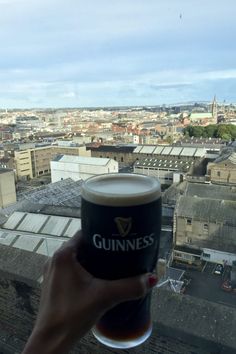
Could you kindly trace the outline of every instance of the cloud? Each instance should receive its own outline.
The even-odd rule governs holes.
[[[227,92],[226,80],[235,79],[236,50],[233,45],[236,26],[234,15],[236,4],[234,0],[227,0],[220,2],[200,0],[193,7],[193,2],[188,0],[167,0],[163,2],[152,0],[106,0],[100,0],[98,4],[93,0],[50,0],[0,0],[0,20],[1,24],[0,39],[1,43],[0,54],[1,104],[12,102],[17,98],[16,102],[39,101],[44,105],[53,104],[82,104],[89,103],[130,102],[146,97],[145,100],[172,99],[173,95],[184,97],[188,94],[197,96],[195,88],[199,87],[199,97],[203,93],[208,95],[206,87],[210,89],[212,84],[224,86]]]

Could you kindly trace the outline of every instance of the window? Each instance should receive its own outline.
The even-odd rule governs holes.
[[[192,243],[192,239],[189,237],[187,237],[186,240],[187,243],[191,244]]]
[[[181,258],[182,258],[182,253],[176,252],[175,251],[175,256]]]
[[[188,218],[186,221],[187,226],[188,225],[192,225],[192,219]]]
[[[204,223],[203,226],[203,230],[204,232],[208,232],[209,228],[209,225],[206,223]]]
[[[220,171],[217,171],[217,176],[220,177]]]
[[[125,161],[124,160],[122,156],[121,158],[121,162]]]
[[[206,258],[210,259],[210,254],[206,253],[202,253],[204,254],[202,255],[205,259]]]

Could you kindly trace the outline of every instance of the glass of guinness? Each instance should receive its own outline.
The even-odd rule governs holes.
[[[82,188],[82,201],[81,210],[83,242],[86,255],[82,264],[93,275],[100,278],[114,280],[151,272],[155,269],[158,254],[161,224],[161,191],[159,181],[154,178],[137,174],[106,174],[93,177],[84,182]],[[142,343],[150,336],[152,329],[150,310],[151,293],[144,298],[137,300],[122,303],[106,313],[100,320],[93,329],[93,334],[101,343],[114,348],[130,348]]]

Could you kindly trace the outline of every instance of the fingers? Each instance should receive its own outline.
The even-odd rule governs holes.
[[[104,290],[106,299],[109,306],[109,304],[113,306],[119,303],[126,301],[134,300],[140,298],[145,297],[150,290],[156,285],[158,280],[156,275],[150,273],[148,274],[144,274],[139,276],[122,279],[118,280],[110,281],[105,282],[107,283]]]
[[[82,239],[82,233],[80,229],[79,231],[77,231],[75,235],[67,241],[63,243],[61,247],[54,253],[52,258],[52,262],[60,263],[64,261],[66,261],[66,259],[71,258],[71,255],[75,252],[77,252],[80,247],[81,247],[83,242]]]
[[[78,230],[74,235],[74,236],[70,238],[67,242],[64,243],[61,248],[67,248],[76,249],[74,250],[78,249],[78,248],[82,242],[82,230]]]

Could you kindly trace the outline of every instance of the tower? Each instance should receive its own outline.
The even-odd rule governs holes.
[[[216,95],[215,95],[213,100],[211,110],[213,121],[215,123],[217,123],[217,108]]]

